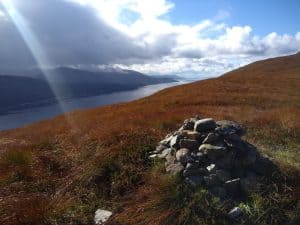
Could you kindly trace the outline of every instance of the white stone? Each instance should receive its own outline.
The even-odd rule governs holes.
[[[228,214],[229,217],[233,219],[237,218],[238,217],[242,214],[242,210],[238,207],[234,207]]]
[[[95,212],[95,216],[94,220],[96,225],[104,225],[107,220],[109,219],[112,214],[112,212],[105,210],[99,209]]]

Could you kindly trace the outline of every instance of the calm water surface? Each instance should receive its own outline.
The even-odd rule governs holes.
[[[16,128],[35,122],[51,118],[61,114],[63,114],[63,112],[67,112],[78,109],[84,109],[113,104],[122,102],[126,102],[138,99],[144,97],[148,96],[165,88],[181,84],[185,82],[175,82],[171,83],[168,83],[152,85],[145,86],[134,90],[128,91],[117,92],[109,94],[105,94],[97,96],[75,99],[62,100],[61,102],[64,107],[63,111],[59,103],[57,103],[46,106],[36,107],[19,111],[12,112],[8,114],[4,115],[0,115],[0,130],[6,130]]]

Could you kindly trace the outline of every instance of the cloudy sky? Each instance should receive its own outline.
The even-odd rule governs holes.
[[[45,67],[70,66],[91,69],[112,67],[132,69],[149,74],[173,74],[189,76],[214,76],[259,59],[295,53],[300,50],[300,0],[256,0],[248,1],[224,0],[89,0],[0,0],[0,73],[16,72],[37,67]]]

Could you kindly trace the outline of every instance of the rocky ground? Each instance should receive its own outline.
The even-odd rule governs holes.
[[[156,149],[151,153],[150,158],[161,158],[165,159],[165,167],[167,172],[173,174],[179,174],[186,185],[196,188],[205,188],[213,195],[227,201],[240,202],[249,194],[256,189],[259,188],[260,182],[263,178],[270,176],[273,172],[277,170],[276,166],[271,159],[260,154],[255,147],[241,138],[246,132],[243,127],[236,123],[231,121],[215,121],[210,118],[202,119],[195,117],[196,118],[187,119],[179,130],[167,135],[159,144]],[[234,219],[242,215],[239,207],[234,207],[228,212],[228,216]]]

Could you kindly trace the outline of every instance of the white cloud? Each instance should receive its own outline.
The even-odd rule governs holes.
[[[134,63],[130,65],[122,64],[118,66],[134,69],[148,73],[179,73],[183,74],[198,73],[205,73],[216,74],[221,73],[250,61],[258,58],[291,53],[300,49],[300,32],[294,36],[285,34],[280,36],[276,33],[271,33],[263,37],[256,36],[252,35],[252,28],[249,26],[235,26],[231,27],[221,22],[230,16],[230,12],[225,10],[219,10],[213,18],[204,20],[194,25],[184,24],[173,24],[162,16],[167,15],[170,10],[176,6],[171,2],[164,0],[153,0],[149,1],[137,0],[71,0],[92,7],[98,11],[100,16],[110,25],[133,38],[134,42],[141,46],[158,46],[164,49],[164,45],[169,47],[166,55],[154,61],[143,62],[138,64]],[[133,12],[138,15],[135,20],[128,24],[120,20],[120,16],[125,10]],[[172,43],[166,42],[170,39],[161,38],[174,36]],[[223,63],[217,66],[214,62],[218,61]],[[211,63],[203,63],[205,60]],[[231,61],[238,62],[233,64]]]
[[[45,0],[41,1],[31,0],[10,0],[17,3],[26,15],[36,34],[56,64],[69,65],[96,66],[106,66],[119,67],[138,70],[142,72],[156,74],[189,74],[218,75],[224,72],[258,59],[293,53],[300,50],[300,31],[296,35],[271,33],[262,37],[255,35],[255,28],[246,25],[242,26],[229,26],[224,22],[230,15],[230,11],[222,10],[218,11],[214,17],[199,21],[195,24],[186,24],[172,23],[168,18],[168,14],[176,5],[169,0],[63,0]],[[7,43],[3,42],[1,50],[5,49],[10,52],[10,46],[16,46],[9,40],[13,38],[6,38]],[[79,33],[77,24],[81,25]],[[15,54],[10,56],[15,59]]]
[[[6,18],[6,16],[4,12],[3,11],[2,12],[0,8],[0,19]]]

